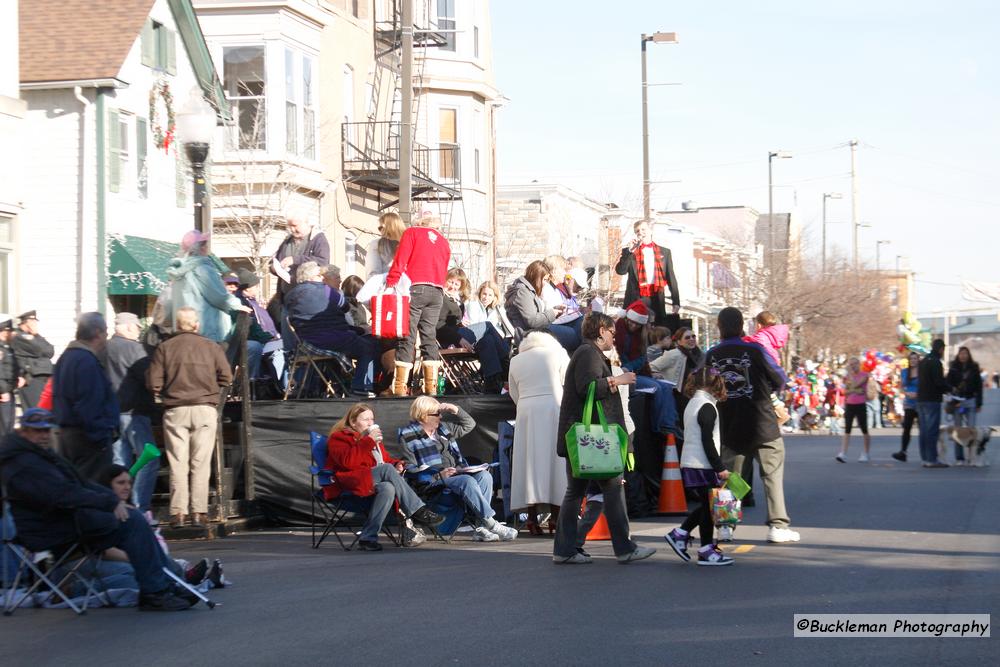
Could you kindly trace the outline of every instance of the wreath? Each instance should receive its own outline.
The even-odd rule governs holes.
[[[169,151],[169,146],[174,141],[175,121],[175,113],[173,107],[173,100],[169,85],[165,82],[158,82],[151,88],[149,96],[149,111],[150,125],[156,147],[165,151]],[[157,100],[162,100],[166,113],[166,125],[165,129],[160,123]]]

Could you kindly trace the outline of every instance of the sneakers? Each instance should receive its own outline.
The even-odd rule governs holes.
[[[497,535],[501,541],[511,541],[517,538],[518,532],[515,528],[509,527],[504,524],[491,519],[486,525],[487,529]]]
[[[688,535],[681,535],[676,528],[664,536],[665,540],[679,557],[685,562],[689,562],[691,558],[687,551],[688,545]]]
[[[646,559],[656,553],[656,549],[642,546],[638,546],[630,553],[618,556],[617,559],[620,564],[627,564],[631,562]]]
[[[377,540],[359,540],[356,548],[360,551],[367,551],[378,552],[383,550],[383,547],[379,544]]]
[[[863,452],[859,457],[858,460],[859,463],[866,463],[870,461],[868,453]]]
[[[733,542],[734,527],[730,525],[724,525],[718,527],[718,541],[720,542],[729,543]]]
[[[734,560],[730,557],[726,556],[717,546],[713,546],[710,550],[706,551],[699,550],[697,565],[702,566],[728,566],[734,564]]]
[[[210,568],[209,563],[207,558],[204,558],[193,566],[187,569],[184,574],[184,579],[188,584],[197,585],[206,578]]]
[[[835,457],[836,460],[841,463],[846,463],[846,458],[843,453],[838,453]]]
[[[925,462],[923,465],[924,468],[947,468],[950,466],[946,463],[940,462],[935,462],[929,463]]]
[[[767,535],[767,541],[773,543],[781,543],[796,542],[800,541],[800,534],[797,532],[788,528],[775,526],[771,526]]]
[[[410,518],[417,522],[431,527],[435,527],[441,525],[445,521],[446,517],[431,510],[425,505],[416,511]]]
[[[591,555],[582,547],[577,547],[577,551],[578,553],[586,558],[591,558]]]
[[[422,530],[415,526],[411,520],[406,520],[403,529],[403,544],[407,547],[416,547],[426,542],[426,536]]]
[[[175,593],[173,586],[160,592],[149,594],[140,594],[138,607],[139,611],[180,611],[188,609],[194,605]]]
[[[500,535],[482,526],[474,528],[472,539],[477,542],[496,542],[501,540]]]
[[[898,461],[903,462],[907,462],[907,454],[903,451],[899,451],[891,454],[892,458]]]
[[[592,558],[583,554],[578,551],[578,552],[569,557],[565,557],[556,555],[553,556],[553,563],[558,564],[585,564],[592,563]]]
[[[208,580],[209,580],[214,588],[223,588],[225,585],[225,581],[221,561],[217,559],[214,560],[210,569],[207,575]]]

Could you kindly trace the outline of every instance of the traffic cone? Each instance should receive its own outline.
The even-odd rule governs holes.
[[[658,514],[687,514],[687,509],[676,446],[674,434],[667,434],[667,441],[665,446],[663,468],[660,488]]]
[[[595,541],[610,540],[611,538],[609,529],[605,515],[602,511],[597,520],[587,534],[586,541]],[[585,497],[581,510],[581,516],[586,510],[587,500]]]

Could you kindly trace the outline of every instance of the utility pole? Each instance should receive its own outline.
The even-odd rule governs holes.
[[[642,89],[641,93],[642,105],[642,137],[643,159],[643,219],[647,221],[651,219],[649,151],[648,109],[647,92],[648,88],[647,81],[647,60],[646,55],[648,38],[644,33],[641,37],[641,77]]]
[[[851,157],[851,194],[852,192],[851,207],[852,237],[853,257],[854,269],[856,273],[859,269],[859,230],[858,209],[858,191],[856,159],[858,140],[853,139],[850,141]]]
[[[401,0],[401,46],[402,56],[400,80],[401,84],[401,100],[399,172],[399,214],[405,224],[409,225],[411,221],[412,194],[411,177],[412,172],[413,116],[412,108],[413,102],[413,0]]]
[[[827,274],[827,233],[826,229],[827,225],[827,199],[842,199],[841,193],[823,193],[822,221],[822,276],[825,278]]]

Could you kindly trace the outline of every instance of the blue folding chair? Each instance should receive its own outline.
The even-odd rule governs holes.
[[[363,524],[369,517],[375,496],[362,497],[344,490],[334,500],[326,500],[323,489],[337,484],[335,474],[326,467],[328,453],[326,436],[310,431],[310,448],[312,464],[310,468],[311,478],[311,499],[312,503],[311,520],[312,548],[316,549],[332,533],[344,550],[351,551],[360,539],[360,533],[355,530],[356,524],[347,522],[348,517],[361,517]],[[400,542],[384,522],[381,530],[395,546],[401,546]],[[348,529],[354,532],[353,540],[346,545],[339,532]],[[317,540],[318,519],[322,521],[323,527]],[[320,516],[317,515],[317,505],[320,509]]]
[[[438,541],[449,543],[461,526],[466,524],[474,526],[474,519],[462,498],[444,485],[439,476],[437,468],[428,468],[418,472],[408,472],[404,475],[406,480],[430,510],[445,517],[445,521],[437,526],[426,526]]]

